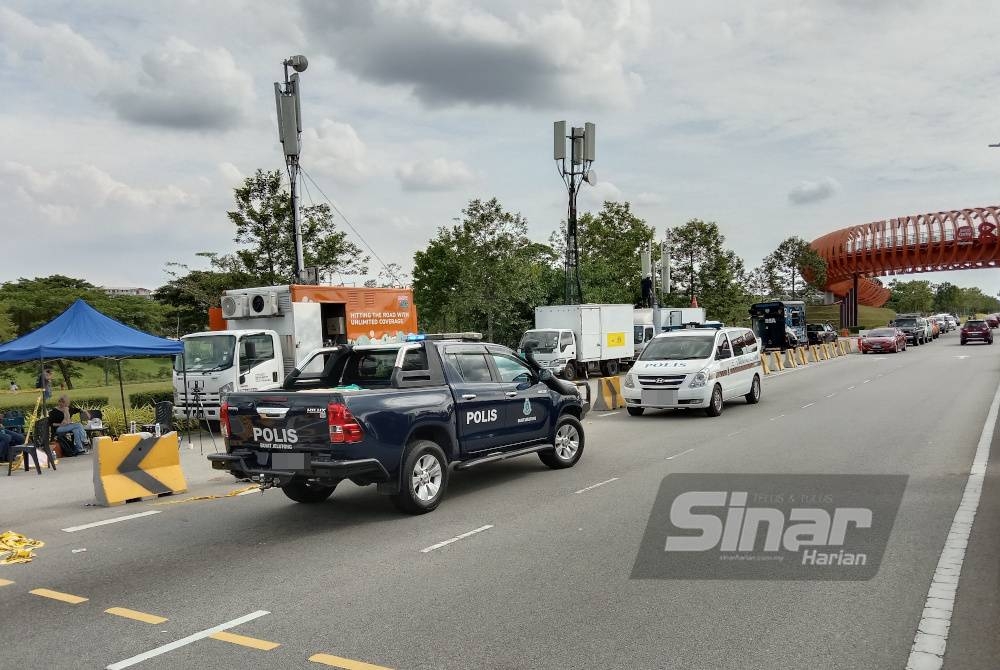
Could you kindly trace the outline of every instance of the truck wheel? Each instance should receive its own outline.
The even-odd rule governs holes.
[[[554,449],[538,452],[539,459],[548,467],[554,469],[560,469],[572,467],[581,458],[584,448],[584,433],[582,425],[575,417],[567,414],[560,417],[555,430]]]
[[[721,387],[720,385],[716,384],[713,390],[709,406],[705,410],[706,415],[713,417],[719,416],[723,410],[723,399]]]
[[[434,510],[443,498],[447,485],[449,472],[446,457],[439,445],[429,440],[414,440],[408,447],[402,464],[400,492],[391,496],[391,500],[397,509],[407,514],[422,514]]]
[[[750,391],[745,396],[747,404],[755,404],[759,403],[761,395],[761,388],[759,376],[755,374],[753,380]]]
[[[322,502],[328,499],[334,492],[336,485],[325,485],[312,482],[302,479],[293,479],[281,489],[288,498],[298,503],[313,504]]]
[[[610,377],[617,376],[619,372],[619,366],[617,361],[606,361],[601,364],[601,369],[602,375],[606,377]]]
[[[627,411],[630,416],[642,416],[644,412],[644,407],[638,407],[628,406]]]
[[[568,381],[573,382],[577,377],[576,372],[575,361],[569,361],[563,371],[563,378]]]

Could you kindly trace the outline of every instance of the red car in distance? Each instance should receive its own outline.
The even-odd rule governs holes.
[[[960,344],[965,345],[968,341],[979,340],[991,345],[993,342],[993,335],[987,321],[974,319],[968,319],[960,331]]]
[[[874,328],[859,339],[859,347],[862,354],[873,353],[883,353],[888,352],[897,353],[906,350],[907,339],[905,334],[902,330],[892,327]]]
[[[988,325],[990,329],[997,328],[1000,324],[1000,317],[996,314],[991,314],[986,317],[985,320]]]

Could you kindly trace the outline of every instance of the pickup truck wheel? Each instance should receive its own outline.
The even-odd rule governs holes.
[[[709,405],[705,410],[706,415],[713,417],[719,416],[722,413],[724,404],[721,386],[716,384],[713,390]]]
[[[448,470],[446,458],[439,445],[429,440],[416,440],[409,445],[403,461],[401,489],[399,493],[391,496],[392,502],[400,511],[411,514],[421,514],[432,511],[438,506],[447,488]]]
[[[644,408],[640,407],[628,406],[627,411],[630,416],[642,416],[644,412]]]
[[[554,449],[537,452],[540,459],[547,467],[554,469],[560,469],[572,467],[581,458],[584,448],[584,433],[582,425],[579,420],[567,414],[560,417],[555,430]]]
[[[334,492],[336,485],[324,485],[300,479],[294,479],[281,488],[285,495],[292,500],[299,503],[312,504],[323,502],[329,498]]]

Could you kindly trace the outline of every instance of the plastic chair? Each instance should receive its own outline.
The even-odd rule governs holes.
[[[173,403],[169,401],[162,401],[156,403],[154,411],[154,424],[143,424],[142,429],[146,432],[155,433],[157,425],[160,427],[161,434],[169,432],[173,429]]]
[[[10,410],[3,414],[3,429],[19,432],[23,435],[25,432],[25,419],[23,414],[17,410]]]
[[[49,441],[49,426],[47,418],[41,418],[35,424],[31,441],[23,444],[10,446],[10,460],[8,464],[8,477],[12,474],[13,465],[17,454],[23,455],[23,459],[25,471],[30,471],[30,464],[29,457],[34,460],[34,464],[38,475],[42,474],[37,450],[41,448],[47,457],[47,467],[56,470],[55,457],[51,449]]]

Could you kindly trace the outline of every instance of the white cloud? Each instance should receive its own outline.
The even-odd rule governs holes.
[[[320,171],[347,182],[356,182],[372,173],[372,167],[369,161],[367,147],[351,124],[327,118],[321,121],[318,126],[306,128],[303,132],[303,145],[307,147],[303,156],[303,163],[308,170],[313,166]]]
[[[122,207],[133,211],[164,207],[188,207],[197,204],[197,198],[176,186],[168,185],[158,188],[141,188],[124,183],[94,165],[80,165],[54,170],[40,170],[18,162],[6,161],[0,164],[0,182],[6,191],[16,194],[20,202],[49,221],[60,224],[72,223],[78,220],[82,211]],[[134,221],[130,216],[128,221],[106,221],[109,230],[117,225],[133,225]]]
[[[11,67],[30,69],[41,66],[48,75],[79,85],[92,85],[105,79],[110,73],[111,61],[102,51],[68,25],[64,23],[40,24],[8,8],[0,7],[0,53]]]
[[[234,185],[241,183],[245,178],[245,176],[241,170],[231,162],[225,161],[218,164],[218,171],[227,184]]]
[[[635,50],[647,40],[651,13],[646,0],[594,0],[557,4],[532,2],[480,5],[459,1],[376,2],[335,4],[320,0],[306,0],[302,6],[314,48],[326,50],[344,69],[380,84],[408,86],[419,100],[432,107],[462,104],[538,107],[577,104],[607,109],[630,104],[641,79],[634,76]]]
[[[831,197],[840,189],[840,185],[836,180],[831,177],[825,177],[816,181],[802,181],[789,191],[788,196],[788,200],[795,205],[809,204],[825,200]]]
[[[396,175],[405,191],[443,191],[454,190],[476,181],[476,176],[472,169],[459,160],[451,160],[444,158],[435,158],[428,161],[417,161],[402,165],[397,169]]]
[[[641,206],[657,206],[665,204],[666,200],[665,196],[661,193],[644,191],[639,193],[632,199],[632,203]]]
[[[178,129],[205,130],[226,130],[239,125],[247,116],[254,97],[251,77],[238,67],[231,53],[223,47],[200,49],[178,38],[170,38],[161,49],[143,54],[140,71],[133,84],[108,88],[103,95],[121,119],[134,123]]]
[[[602,208],[605,201],[621,201],[624,197],[621,189],[612,182],[598,180],[597,186],[582,185],[578,198],[578,210],[583,209],[598,210]]]

